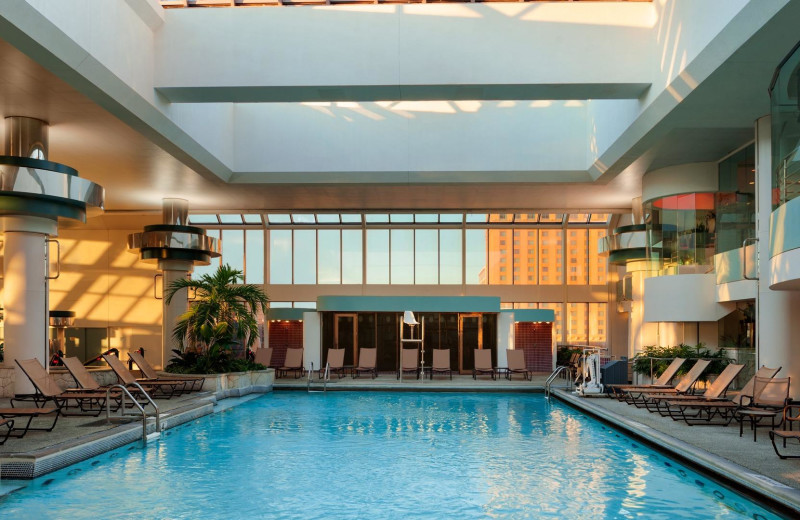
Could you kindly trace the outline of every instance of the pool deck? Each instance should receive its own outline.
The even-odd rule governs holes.
[[[727,426],[691,426],[606,398],[581,398],[563,390],[554,390],[554,396],[571,406],[581,409],[681,459],[718,476],[736,489],[750,489],[795,512],[800,516],[800,460],[781,460],[774,453],[766,428],[759,429],[757,443],[752,440],[752,433],[748,431],[740,438],[737,423]],[[105,421],[105,413],[97,417],[61,417],[53,432],[31,431],[22,439],[10,438],[0,449],[0,479],[26,479],[33,478],[127,444],[137,445],[142,435],[142,422],[137,418],[125,423]],[[476,381],[470,376],[454,375],[452,380],[442,376],[423,382],[412,377],[399,381],[391,374],[383,374],[375,380],[369,377],[333,379],[327,385],[329,391],[542,392],[548,374],[535,374],[531,382],[523,381],[519,375],[510,382],[501,377],[494,381],[485,376]],[[166,400],[158,399],[163,431],[211,413],[220,411],[261,395],[257,394],[219,400],[211,393],[197,393]],[[307,390],[307,379],[275,379],[274,390]],[[155,424],[152,418],[148,420],[148,433],[155,433]],[[8,407],[8,399],[0,399],[0,407]],[[800,456],[800,447],[795,447],[796,453]],[[6,491],[0,484],[0,495]]]

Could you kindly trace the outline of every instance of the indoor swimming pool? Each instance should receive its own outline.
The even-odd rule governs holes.
[[[296,518],[300,519],[421,518],[584,518],[588,519],[645,518],[729,518],[772,519],[780,516],[626,436],[556,401],[548,402],[540,395],[525,394],[332,392],[326,393],[276,392],[165,432],[161,439],[145,448],[127,446],[23,484],[27,487],[4,497],[0,506],[5,518]]]

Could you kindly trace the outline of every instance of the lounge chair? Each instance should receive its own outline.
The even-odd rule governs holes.
[[[483,374],[489,374],[494,381],[496,378],[496,370],[492,365],[491,350],[487,349],[474,349],[474,358],[473,379],[476,380],[478,375]]]
[[[29,431],[52,431],[56,424],[61,412],[60,408],[57,407],[53,408],[0,408],[0,426],[5,426],[7,429],[3,435],[0,445],[4,444],[10,437],[17,438],[21,438]],[[38,417],[53,415],[53,421],[46,427],[31,427],[32,421]],[[15,423],[22,422],[14,420],[18,418],[27,418],[24,427],[14,427]]]
[[[650,396],[655,395],[661,396],[669,394],[674,395],[678,395],[685,394],[691,390],[699,378],[710,363],[710,360],[699,359],[693,366],[673,388],[643,388],[631,389],[627,391],[627,397],[625,401],[638,407],[647,407],[650,409],[648,404]]]
[[[628,390],[647,388],[673,388],[670,382],[675,376],[677,372],[685,361],[685,358],[675,358],[662,373],[656,379],[653,384],[647,385],[605,385],[605,388],[610,390],[618,400],[622,401],[626,400]]]
[[[289,372],[295,372],[295,379],[301,377],[305,372],[303,365],[303,348],[287,348],[285,359],[282,367],[276,369],[276,377],[286,377]]]
[[[526,380],[531,381],[531,373],[527,368],[523,351],[518,349],[511,350],[507,348],[507,362],[508,366],[506,372],[506,379],[511,380],[514,373],[521,373]]]
[[[658,411],[664,416],[671,415],[669,410],[670,404],[668,403],[695,401],[701,400],[706,401],[722,399],[728,388],[733,381],[744,367],[744,365],[736,364],[728,364],[725,368],[711,384],[706,389],[704,393],[691,395],[687,394],[682,394],[676,395],[668,393],[658,394],[650,394],[647,407],[649,411]],[[650,404],[655,405],[655,410],[650,409]]]
[[[430,374],[430,378],[433,379],[434,374],[440,373],[442,374],[447,373],[452,381],[452,371],[450,367],[450,349],[434,349],[433,352],[432,366],[429,372]]]
[[[397,373],[397,379],[400,379],[401,375],[407,373],[414,373],[416,378],[419,379],[420,372],[419,365],[419,349],[415,347],[416,348],[407,348],[401,349],[401,365]]]
[[[255,352],[254,358],[254,362],[265,366],[269,368],[271,364],[274,350],[273,348],[258,348]]]
[[[155,369],[149,364],[139,352],[134,351],[129,353],[130,359],[138,366],[144,377],[137,380],[140,384],[145,385],[155,382],[184,382],[184,387],[183,392],[190,392],[202,389],[205,381],[204,377],[178,375],[163,376],[159,376]]]
[[[330,348],[327,352],[327,363],[329,374],[337,373],[340,379],[345,376],[344,362],[345,352],[345,348],[335,349]],[[324,373],[324,367],[321,367],[319,371],[319,378],[323,377]]]
[[[103,358],[116,375],[120,383],[127,386],[141,385],[146,384],[149,389],[153,392],[153,396],[163,397],[167,399],[180,394],[186,389],[186,382],[174,381],[161,381],[143,380],[138,380],[124,365],[117,356],[110,354],[102,354]],[[149,392],[142,389],[145,394]]]
[[[742,437],[745,420],[749,421],[754,437],[756,442],[757,429],[762,420],[769,419],[772,430],[777,426],[775,419],[779,418],[781,412],[790,402],[789,394],[790,388],[790,378],[763,378],[755,377],[753,396],[748,406],[735,410],[733,414],[735,419],[739,422],[740,428],[739,436]]]
[[[687,399],[666,401],[671,417],[675,420],[684,420],[688,425],[703,424],[709,425],[716,424],[728,425],[733,419],[733,412],[742,407],[746,399],[748,403],[754,393],[755,378],[773,378],[781,369],[762,366],[746,384],[737,392],[726,394],[726,398],[706,399]],[[715,417],[720,417],[721,423],[712,422]]]
[[[773,447],[777,455],[782,459],[793,459],[800,458],[800,454],[795,455],[781,454],[776,443],[776,439],[781,439],[784,450],[787,448],[787,440],[793,440],[800,443],[800,431],[794,431],[793,425],[796,423],[800,427],[800,405],[788,405],[783,409],[782,423],[785,429],[781,430],[771,430],[769,434]]]
[[[35,389],[35,394],[31,396],[21,396],[12,398],[10,402],[13,410],[22,410],[14,406],[16,402],[28,402],[32,401],[37,409],[42,409],[49,402],[55,405],[61,415],[84,415],[89,414],[97,416],[102,412],[106,403],[106,391],[76,390],[63,390],[51,376],[36,358],[23,360],[17,359],[16,363],[31,382]],[[83,413],[68,413],[63,409],[68,409],[72,401]],[[121,394],[117,392],[111,394],[111,398],[118,401]],[[52,425],[45,431],[50,431],[55,424],[57,416]]]
[[[359,377],[362,372],[366,372],[371,374],[373,379],[378,376],[376,367],[377,359],[377,348],[361,348],[359,351],[359,360],[358,365],[353,370],[353,378]]]

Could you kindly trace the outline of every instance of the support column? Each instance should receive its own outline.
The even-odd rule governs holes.
[[[57,234],[56,221],[48,219],[35,217],[6,217],[1,219],[4,233],[4,284],[3,297],[5,344],[5,364],[16,368],[15,375],[15,394],[34,394],[34,387],[15,362],[16,359],[37,358],[45,367],[48,362],[48,295],[47,266],[47,236]]]
[[[168,305],[166,297],[169,287],[174,281],[187,278],[192,271],[193,265],[191,261],[171,260],[159,262],[159,267],[163,272],[162,284],[164,297],[163,304],[162,335],[162,351],[160,359],[162,370],[168,363],[173,356],[172,349],[179,349],[179,344],[173,337],[173,330],[180,316],[185,313],[188,307],[188,293],[186,288],[176,292]]]
[[[756,303],[757,364],[773,367],[783,367],[778,377],[792,377],[792,383],[800,382],[800,350],[794,344],[800,336],[800,320],[796,319],[800,311],[800,291],[775,291],[769,289],[770,271],[770,254],[769,250],[770,228],[770,216],[772,209],[771,117],[766,116],[756,120],[756,192],[758,252],[758,289]],[[800,396],[800,388],[795,384],[791,384],[793,398]]]

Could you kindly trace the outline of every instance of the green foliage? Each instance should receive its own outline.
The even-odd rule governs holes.
[[[557,366],[566,366],[570,360],[573,353],[582,353],[582,349],[578,347],[564,346],[560,346],[557,351]]]
[[[249,284],[238,284],[243,278],[242,272],[226,264],[221,266],[212,274],[206,274],[197,279],[180,279],[171,283],[166,295],[166,300],[168,304],[178,291],[184,289],[193,289],[197,297],[186,313],[181,315],[173,331],[173,336],[180,346],[180,352],[194,351],[201,355],[216,345],[220,345],[226,348],[237,343],[242,343],[249,348],[254,344],[258,334],[258,326],[256,315],[259,309],[266,315],[268,297],[259,287]]]
[[[181,351],[177,349],[173,350],[174,356],[166,368],[166,372],[182,374],[210,374],[232,372],[240,372],[252,370],[263,370],[267,368],[263,365],[239,358],[235,358],[231,350],[223,345],[214,344],[207,351],[200,353],[194,350]]]
[[[637,354],[634,358],[633,370],[637,373],[650,376],[651,364],[654,377],[660,375],[676,357],[691,359],[708,359],[712,360],[700,379],[705,380],[707,374],[718,374],[723,371],[726,366],[735,360],[728,357],[725,348],[713,351],[706,348],[702,342],[694,346],[683,344],[671,347],[651,346],[646,346],[643,351]],[[682,365],[677,374],[682,375],[690,370],[694,362],[688,361]],[[667,358],[665,359],[651,359],[649,358]]]

